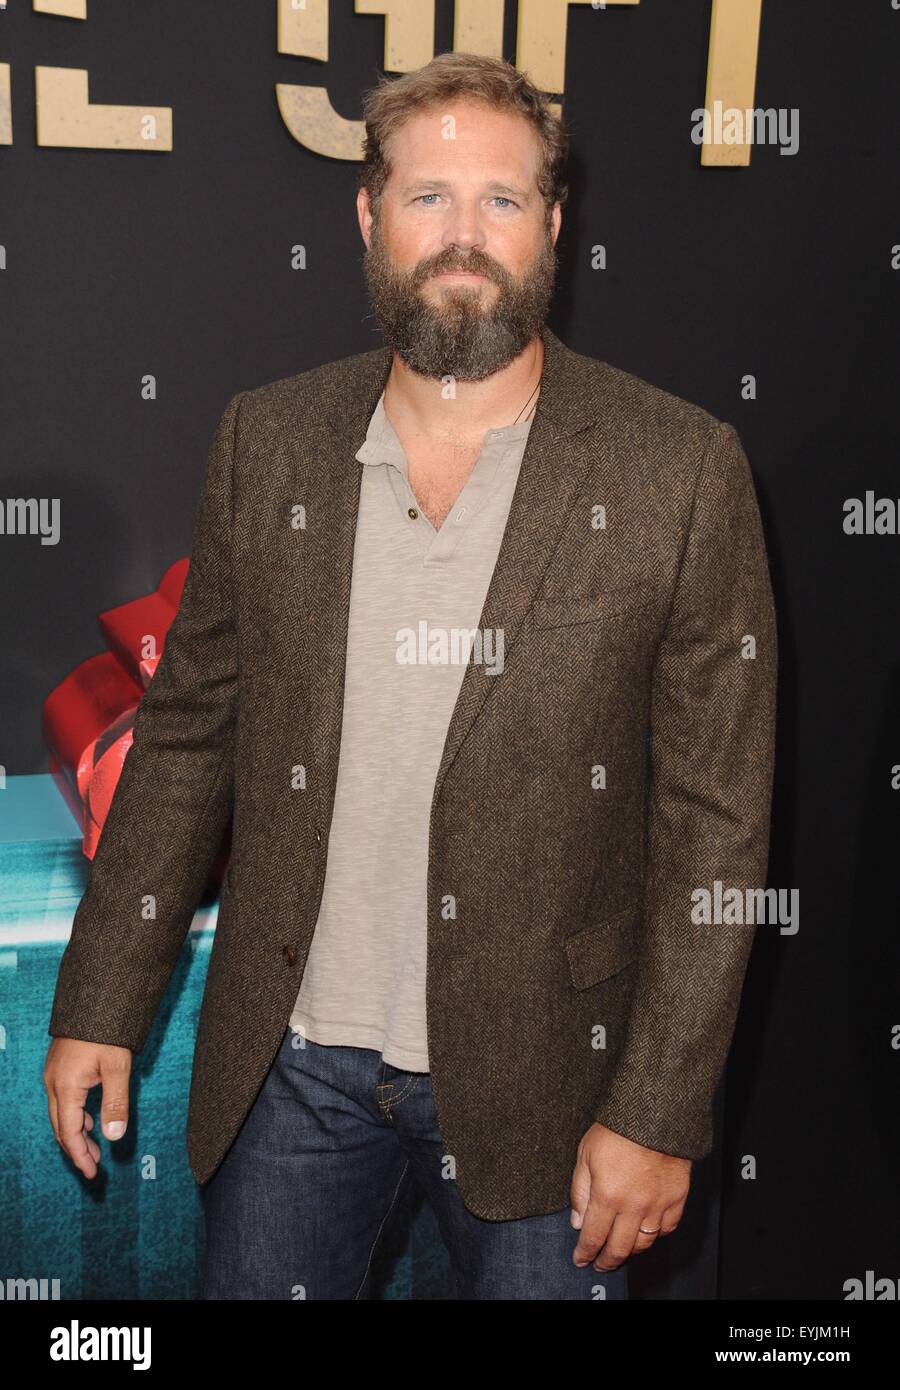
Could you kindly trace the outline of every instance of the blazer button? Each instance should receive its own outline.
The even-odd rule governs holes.
[[[296,954],[294,950],[291,946],[287,944],[283,946],[283,955],[288,964],[292,966],[295,962]]]

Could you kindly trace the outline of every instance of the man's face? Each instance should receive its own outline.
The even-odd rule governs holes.
[[[389,141],[390,173],[374,218],[366,189],[359,191],[358,210],[366,247],[364,270],[370,295],[385,341],[412,369],[427,377],[479,380],[507,366],[539,332],[548,314],[556,273],[555,245],[561,218],[558,204],[549,219],[537,182],[540,158],[540,140],[525,118],[469,101],[424,110],[409,118]]]

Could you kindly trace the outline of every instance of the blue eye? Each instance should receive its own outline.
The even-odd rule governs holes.
[[[432,193],[431,194],[419,195],[416,201],[421,201],[425,199],[432,198],[437,198],[439,195]],[[433,204],[429,204],[429,206],[433,206]]]

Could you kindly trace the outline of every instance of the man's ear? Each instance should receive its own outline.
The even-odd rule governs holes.
[[[558,237],[561,226],[562,218],[562,212],[560,203],[556,202],[552,209],[551,216],[552,236],[554,245]]]
[[[371,229],[373,220],[368,190],[364,185],[359,190],[357,196],[357,212],[361,235],[368,250],[371,240]]]

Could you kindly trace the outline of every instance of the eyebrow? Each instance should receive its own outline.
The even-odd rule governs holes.
[[[417,189],[426,188],[436,191],[447,191],[453,186],[446,180],[424,178],[417,180],[404,186],[401,191],[401,196],[407,196]],[[497,181],[493,181],[487,184],[488,190],[504,196],[510,195],[525,202],[529,200],[530,195],[523,189]]]

